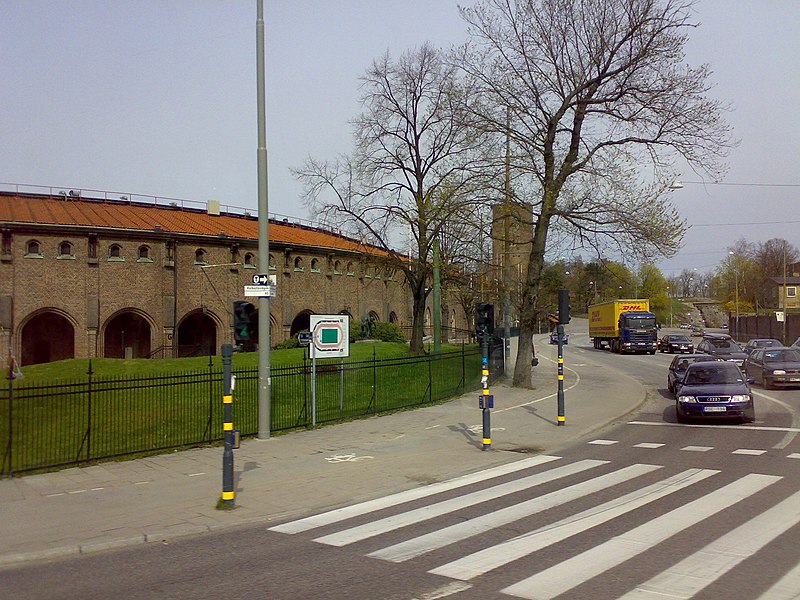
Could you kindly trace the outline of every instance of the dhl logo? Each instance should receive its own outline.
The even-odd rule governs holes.
[[[645,310],[644,305],[640,304],[629,304],[625,305],[621,305],[621,311],[625,312],[626,311],[640,311]]]

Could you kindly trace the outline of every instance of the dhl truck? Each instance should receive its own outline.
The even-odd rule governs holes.
[[[619,353],[644,353],[655,354],[657,347],[657,334],[656,315],[649,311],[649,299],[619,299],[591,305],[589,309],[589,335],[592,339],[595,350],[607,346],[614,352]]]

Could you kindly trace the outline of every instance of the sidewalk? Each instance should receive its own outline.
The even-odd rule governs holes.
[[[581,353],[578,361],[572,345],[565,348],[565,426],[557,426],[556,346],[549,346],[544,336],[536,336],[540,364],[534,370],[534,390],[515,389],[501,383],[490,388],[495,398],[495,409],[491,411],[492,449],[482,452],[482,414],[478,406],[478,390],[437,406],[272,437],[268,440],[244,440],[234,455],[236,510],[222,512],[214,509],[222,487],[222,447],[205,448],[0,481],[0,567],[36,560],[80,554],[211,531],[218,528],[257,523],[278,522],[448,479],[521,458],[520,454],[550,452],[603,428],[638,407],[646,396],[640,385],[618,371],[597,367],[590,352]],[[512,340],[512,368],[516,347],[516,340]]]

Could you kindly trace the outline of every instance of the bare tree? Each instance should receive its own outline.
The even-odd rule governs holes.
[[[513,144],[514,169],[529,176],[535,223],[521,317],[519,347],[513,381],[516,386],[530,386],[531,333],[536,321],[537,301],[550,228],[569,228],[583,245],[599,249],[606,243],[644,260],[676,253],[687,226],[665,198],[672,163],[679,155],[694,168],[718,178],[729,141],[729,128],[722,119],[723,105],[707,97],[709,67],[685,67],[683,49],[690,26],[690,0],[585,0],[579,3],[556,0],[484,0],[473,8],[461,8],[472,41],[457,52],[456,61],[480,85],[487,101],[481,115],[489,128],[501,133],[508,130]]]
[[[362,235],[364,239],[385,249],[396,267],[402,271],[413,295],[411,351],[421,353],[426,299],[429,289],[434,242],[439,240],[451,261],[459,254],[458,241],[461,227],[470,221],[471,206],[481,200],[479,191],[489,173],[482,157],[489,148],[488,137],[470,124],[473,112],[467,110],[472,92],[459,77],[458,69],[445,61],[441,52],[427,43],[393,61],[388,54],[373,62],[363,78],[362,112],[354,121],[354,153],[329,164],[310,160],[294,174],[305,183],[305,200],[316,213]],[[397,243],[405,235],[411,236],[407,255],[395,250]]]

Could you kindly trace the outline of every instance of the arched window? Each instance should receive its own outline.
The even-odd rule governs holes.
[[[256,265],[254,261],[255,259],[253,253],[246,253],[244,257],[244,268],[256,269]]]
[[[276,270],[275,260],[274,255],[270,254],[268,262],[269,262],[269,270],[272,271]]]
[[[305,271],[304,270],[302,259],[301,257],[296,257],[294,260],[294,271],[301,272]]]
[[[319,264],[319,260],[315,258],[314,257],[311,261],[311,272],[314,273],[319,273],[320,271]]]
[[[349,276],[353,276],[356,274],[355,273],[352,261],[347,263],[346,274]]]
[[[341,274],[341,264],[339,260],[334,261],[334,274],[342,275]]]
[[[42,258],[41,245],[37,240],[29,240],[26,244],[26,251],[25,258]]]
[[[74,259],[73,250],[72,244],[67,241],[62,241],[59,245],[59,253],[57,258],[62,259]]]
[[[137,260],[141,262],[152,262],[152,259],[150,257],[150,250],[149,246],[145,245],[138,246],[137,256]]]
[[[113,244],[109,246],[109,251],[108,260],[113,262],[116,261],[124,261],[124,258],[122,254],[122,247],[118,244]]]
[[[204,265],[208,264],[207,255],[206,251],[202,248],[198,248],[195,252],[195,264]]]

